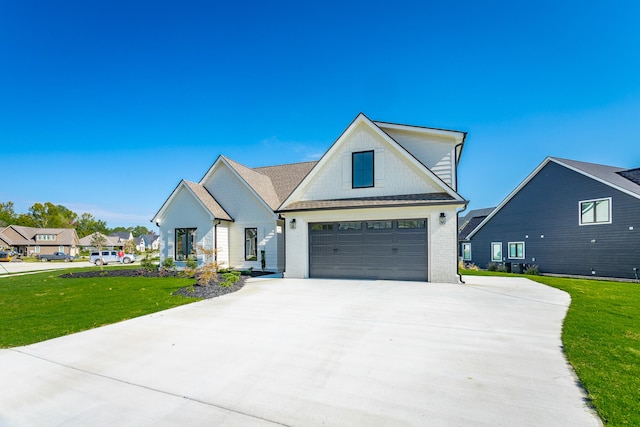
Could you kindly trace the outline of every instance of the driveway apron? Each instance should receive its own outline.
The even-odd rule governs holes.
[[[273,425],[302,426],[598,426],[602,424],[585,403],[585,397],[562,353],[561,325],[571,300],[567,293],[521,278],[465,277],[466,285],[381,281],[270,279],[252,280],[239,292],[76,334],[22,347],[0,350],[0,425],[5,426],[165,426],[254,426]]]

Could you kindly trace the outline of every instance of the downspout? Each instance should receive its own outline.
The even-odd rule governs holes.
[[[457,233],[456,236],[456,269],[458,277],[461,284],[465,284],[462,278],[462,276],[459,270],[458,253],[460,249],[460,244],[457,238]],[[460,232],[459,231],[459,214],[464,212],[468,208],[468,204],[465,204],[464,208],[461,211],[457,212],[456,219],[456,233]],[[458,165],[457,159],[455,159],[456,163],[455,172],[455,191],[458,192]],[[467,134],[465,133],[464,137],[462,142],[458,144],[454,147],[454,156],[456,156],[458,147],[462,147],[459,149],[462,150]]]
[[[218,258],[217,255],[217,226],[220,222],[219,220],[215,220],[214,223],[214,261],[216,264],[217,265]]]
[[[458,256],[458,252],[460,249],[460,243],[457,238],[457,234],[456,235],[456,269],[459,280],[461,284],[465,284],[464,280],[462,279],[462,275],[460,272],[459,267]],[[460,233],[459,232],[459,221],[460,217],[459,214],[464,212],[468,207],[467,203],[461,211],[457,212],[456,219],[456,233]]]

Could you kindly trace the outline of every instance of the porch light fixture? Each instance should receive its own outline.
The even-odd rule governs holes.
[[[442,226],[443,225],[446,223],[446,216],[444,212],[441,212],[439,218],[439,222]]]
[[[290,224],[290,229],[295,229],[296,227],[296,219],[294,218],[293,220],[292,218],[289,224]]]

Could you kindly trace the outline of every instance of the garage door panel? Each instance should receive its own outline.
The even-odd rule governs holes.
[[[358,278],[427,281],[427,232],[425,220],[380,220],[382,221],[310,224],[309,229],[310,253],[310,276],[330,278]],[[421,224],[421,227],[409,228],[412,224]]]

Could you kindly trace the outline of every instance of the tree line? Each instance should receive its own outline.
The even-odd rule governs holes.
[[[138,237],[143,234],[149,234],[150,230],[143,226],[129,227],[121,227],[109,228],[105,221],[96,219],[91,213],[83,213],[80,215],[62,205],[56,205],[50,202],[43,203],[36,203],[29,208],[27,213],[16,213],[13,202],[10,201],[6,202],[0,202],[0,227],[11,225],[17,225],[40,228],[75,228],[80,239],[95,232],[99,232],[107,235],[116,232],[120,232],[124,231],[132,233],[134,237]]]

